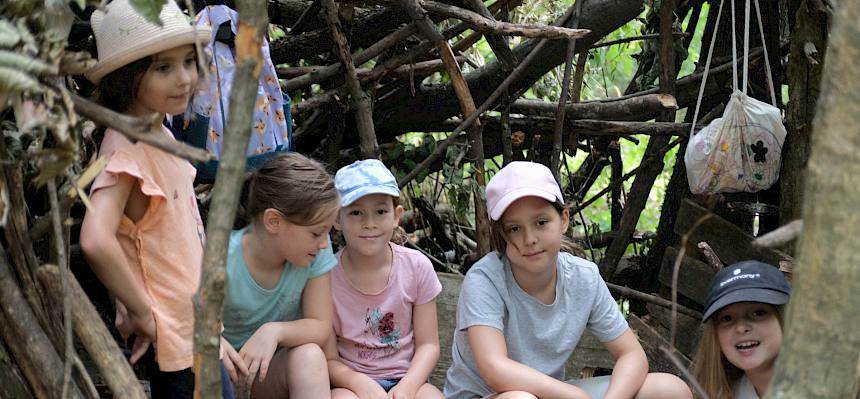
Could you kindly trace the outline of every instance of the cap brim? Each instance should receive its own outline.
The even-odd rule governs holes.
[[[735,303],[744,302],[758,302],[776,305],[783,305],[789,302],[789,294],[779,291],[763,288],[745,288],[729,292],[719,298],[706,309],[703,315],[703,321],[708,320],[714,313],[727,306]]]
[[[373,194],[382,194],[389,195],[393,197],[400,197],[400,191],[391,187],[390,187],[370,186],[365,187],[353,191],[348,194],[341,197],[341,206],[345,207],[350,205],[361,197]]]
[[[506,194],[496,203],[494,207],[488,210],[488,212],[490,219],[495,221],[500,219],[504,212],[512,203],[521,198],[532,196],[542,198],[550,202],[558,202],[562,200],[553,193],[535,188],[536,187],[525,187],[523,188],[511,191]]]

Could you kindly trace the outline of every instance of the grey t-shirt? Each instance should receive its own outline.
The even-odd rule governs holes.
[[[497,252],[491,252],[474,265],[467,274],[462,285],[458,303],[456,328],[452,348],[452,365],[448,370],[444,393],[447,399],[471,399],[495,393],[480,378],[468,339],[467,328],[478,325],[494,327],[502,332],[505,338],[509,358],[528,366],[559,380],[565,380],[564,366],[586,328],[602,342],[609,342],[621,336],[629,328],[594,263],[563,252],[558,256],[556,294],[554,303],[546,305],[522,290],[513,277],[507,257],[500,258]]]
[[[759,397],[755,390],[753,385],[746,375],[744,375],[736,381],[734,385],[735,399],[759,399]]]

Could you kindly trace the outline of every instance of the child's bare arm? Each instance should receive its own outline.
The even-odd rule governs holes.
[[[136,180],[128,174],[118,174],[116,184],[95,191],[90,198],[94,209],[86,213],[82,225],[80,237],[81,248],[94,272],[106,287],[128,310],[129,322],[132,332],[145,341],[136,341],[131,360],[133,364],[148,347],[148,343],[155,339],[155,326],[151,311],[151,304],[142,282],[133,274],[116,236],[120,223],[128,205],[132,192],[136,187]]]
[[[415,351],[406,375],[392,390],[407,390],[407,397],[414,397],[417,391],[428,379],[438,361],[440,349],[438,334],[436,302],[435,300],[413,307],[413,331],[415,338]]]
[[[616,360],[608,390],[605,396],[606,399],[619,398],[629,398],[634,396],[642,386],[648,373],[648,362],[644,351],[632,331],[629,329],[618,338],[604,344],[607,349]]]
[[[270,322],[262,325],[248,340],[243,346],[239,353],[247,366],[250,374],[259,376],[262,381],[267,374],[269,364],[278,346],[290,348],[309,343],[314,343],[323,348],[331,332],[331,323],[333,310],[330,278],[328,273],[321,276],[309,280],[305,287],[302,297],[302,307],[304,318],[299,320],[280,322]]]
[[[489,387],[499,393],[514,391],[524,391],[543,399],[560,398],[568,398],[585,399],[589,397],[585,392],[574,386],[555,379],[521,363],[514,361],[508,357],[504,335],[497,328],[486,326],[473,326],[468,328],[468,338],[480,376]]]

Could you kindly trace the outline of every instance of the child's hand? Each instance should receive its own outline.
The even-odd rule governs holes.
[[[151,344],[156,341],[156,325],[151,310],[141,314],[135,314],[129,311],[127,317],[123,319],[123,324],[119,331],[126,331],[126,336],[131,335],[135,335],[131,355],[129,360],[131,364],[135,364],[146,352]]]
[[[279,344],[277,326],[272,323],[266,323],[259,328],[248,340],[241,349],[239,354],[247,366],[249,383],[253,383],[254,377],[259,373],[259,381],[263,381],[266,376],[270,362]]]
[[[248,377],[249,373],[248,368],[240,355],[236,351],[232,345],[225,339],[221,336],[221,345],[224,355],[222,361],[234,385],[239,385],[242,381],[240,378],[244,379]]]
[[[388,393],[387,399],[411,399],[415,398],[417,391],[420,386],[413,386],[405,383],[401,379],[401,382],[394,386]]]

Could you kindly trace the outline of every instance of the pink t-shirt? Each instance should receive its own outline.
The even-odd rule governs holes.
[[[374,379],[401,379],[407,372],[415,350],[412,317],[413,306],[428,303],[438,295],[442,287],[429,260],[420,252],[390,243],[393,255],[392,267],[387,285],[378,293],[366,294],[353,287],[346,275],[340,262],[342,251],[336,255],[339,263],[331,272],[335,313],[333,323],[337,339],[337,347],[342,361],[349,367]]]

